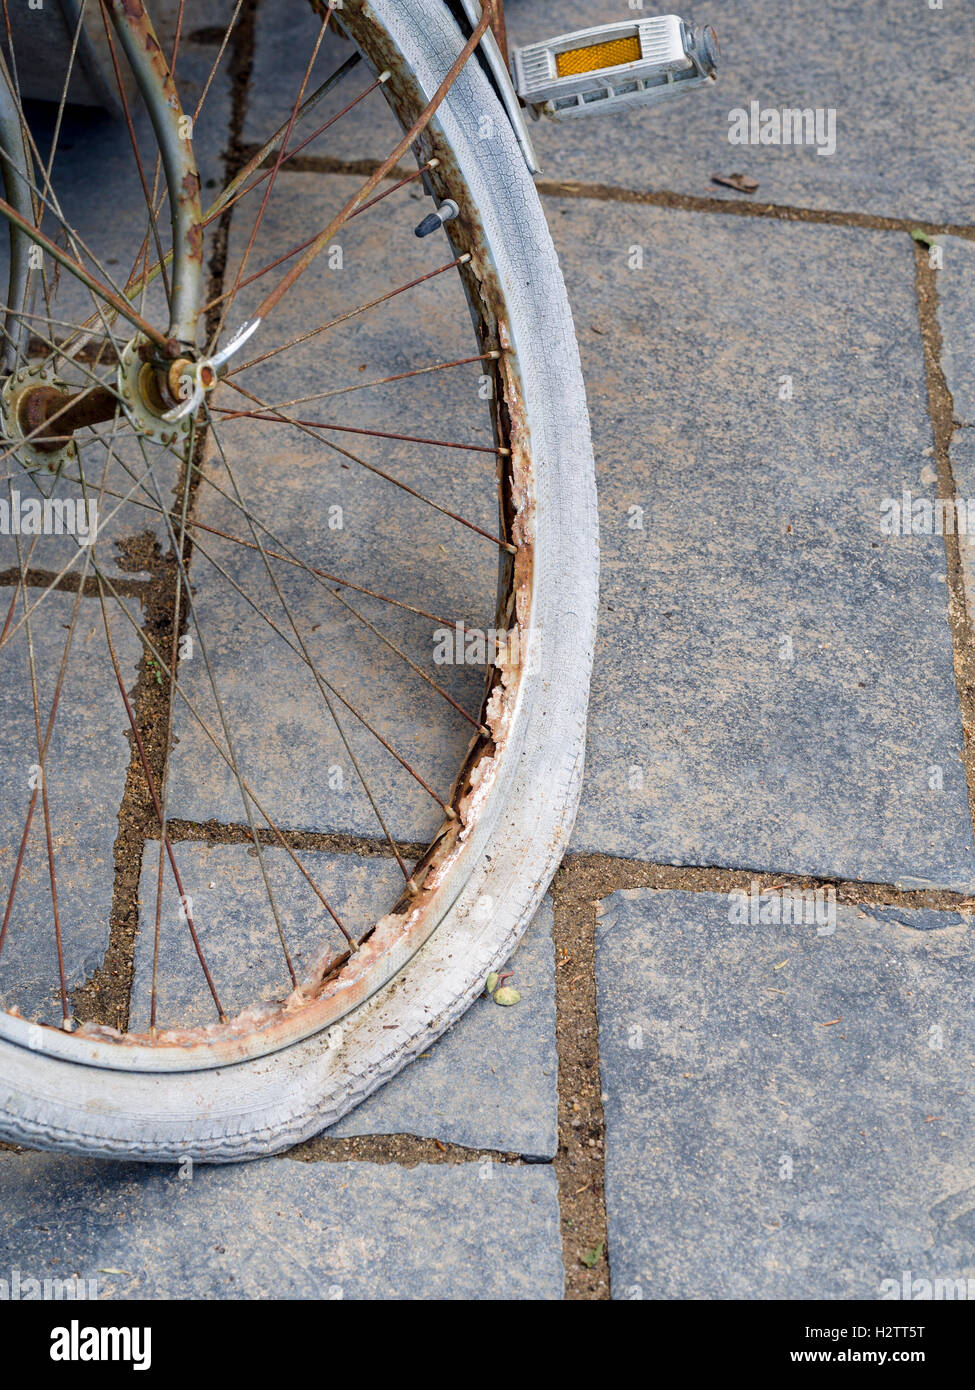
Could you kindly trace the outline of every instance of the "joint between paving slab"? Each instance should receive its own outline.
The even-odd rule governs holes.
[[[25,587],[47,589],[67,593],[77,593],[82,584],[82,575],[71,571],[63,575],[56,571],[29,568],[22,577],[18,569],[12,567],[0,572],[0,587],[18,587],[23,580]],[[121,596],[144,600],[151,590],[151,581],[121,578],[113,578],[112,583]],[[84,580],[84,597],[97,599],[99,595],[98,578],[91,576]]]
[[[886,883],[798,873],[778,872],[758,867],[733,868],[709,865],[676,865],[595,853],[569,852],[552,886],[556,904],[562,876],[569,874],[589,882],[597,899],[620,889],[645,888],[675,891],[725,894],[747,888],[756,880],[762,890],[778,886],[805,890],[834,889],[838,901],[852,905],[885,906],[958,912],[975,910],[975,898],[949,889],[931,888],[904,888]]]
[[[287,828],[278,825],[275,830],[257,827],[257,840],[270,847],[280,846],[282,839],[288,847],[296,851],[314,851],[370,857],[394,858],[394,852],[388,841],[372,837],[340,832],[319,832]],[[249,825],[228,823],[212,820],[204,822],[172,818],[166,822],[171,842],[201,843],[206,845],[235,844],[254,846],[254,834]],[[406,860],[420,860],[430,847],[426,844],[397,841],[397,849]]]
[[[835,209],[818,209],[799,206],[676,193],[669,190],[642,190],[601,184],[547,180],[535,179],[536,188],[541,198],[567,198],[660,207],[686,211],[787,221],[906,233],[920,230],[929,235],[950,235],[975,241],[975,225],[934,222],[921,216],[911,219]],[[380,167],[381,160],[366,158],[348,161],[331,155],[296,155],[286,166],[293,173],[328,174],[367,177]],[[396,166],[385,174],[385,181],[400,180],[414,171],[404,166]],[[251,144],[242,148],[250,158],[258,152],[259,146]],[[267,156],[264,167],[273,166],[273,156]]]
[[[293,155],[283,167],[285,171],[293,173],[328,174],[368,177],[381,167],[383,160],[371,158],[349,160],[327,155],[309,155]],[[415,168],[397,165],[384,174],[384,182],[398,181],[415,172]],[[241,148],[245,158],[252,158],[259,152],[260,146],[256,144],[245,144]],[[262,161],[261,168],[273,168],[276,161],[276,154],[271,153]]]
[[[941,362],[942,336],[937,314],[938,295],[936,273],[930,263],[926,247],[919,243],[915,247],[916,291],[924,354],[929,414],[933,430],[938,498],[956,502],[958,497],[950,453],[955,428],[954,403]],[[963,733],[963,758],[968,788],[970,817],[975,825],[975,635],[965,596],[963,564],[958,534],[945,526],[944,531],[948,594],[948,618],[953,647],[953,667],[961,709]]]
[[[606,1300],[610,1295],[605,1188],[605,1124],[602,1105],[595,967],[595,903],[590,901],[597,881],[586,867],[591,859],[602,861],[607,857],[568,855],[557,872],[551,888],[554,911],[559,1144],[554,1164],[558,1181],[566,1298],[570,1300]]]
[[[910,219],[840,210],[807,208],[795,205],[768,203],[677,193],[666,190],[638,190],[609,185],[538,179],[535,184],[540,196],[623,203],[704,213],[748,217],[864,229],[910,233],[916,229],[931,235],[950,235],[972,240],[975,236],[975,225],[936,223],[921,217]]]
[[[351,1161],[392,1165],[410,1168],[422,1165],[450,1165],[489,1162],[512,1166],[546,1166],[531,1161],[519,1153],[469,1147],[404,1133],[393,1134],[351,1136],[341,1138],[319,1135],[279,1156],[280,1158],[305,1162],[344,1163]]]

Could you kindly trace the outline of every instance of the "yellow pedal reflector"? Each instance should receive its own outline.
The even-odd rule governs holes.
[[[640,60],[642,56],[641,44],[637,34],[630,37],[617,39],[556,54],[556,65],[558,77],[577,75]]]

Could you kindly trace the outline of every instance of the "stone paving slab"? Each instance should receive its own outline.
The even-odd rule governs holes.
[[[942,336],[940,360],[953,401],[954,415],[957,423],[970,426],[975,425],[975,243],[956,237],[941,237],[937,242],[943,263],[937,274],[937,314]]]
[[[48,757],[47,777],[59,905],[68,989],[83,983],[101,964],[108,941],[114,879],[114,846],[129,754],[126,716],[105,644],[101,613],[97,600],[83,599]],[[42,803],[39,796],[0,969],[0,1000],[6,1009],[16,1004],[28,1016],[49,1020],[60,1018],[56,941]],[[0,651],[0,917],[5,911],[28,808],[38,755],[25,626]],[[43,731],[46,727],[74,604],[72,595],[53,593],[44,598],[31,623]],[[135,682],[139,643],[128,624],[116,617],[112,631],[120,666],[129,685]],[[0,589],[3,625],[15,589]],[[42,591],[33,589],[30,596],[35,603]]]
[[[553,912],[547,898],[505,969],[514,973],[509,983],[523,995],[520,1004],[510,1007],[496,1006],[490,998],[481,998],[435,1046],[327,1133],[331,1136],[408,1133],[472,1147],[517,1153],[537,1160],[554,1158],[558,1145],[558,1114],[554,944],[552,938]]]
[[[232,491],[234,484],[265,527],[264,546],[441,618],[485,629],[495,624],[497,547],[348,457],[349,453],[495,534],[498,526],[494,455],[356,434],[333,434],[344,455],[291,426],[243,419],[224,423],[218,430],[235,483],[215,451],[198,499],[198,520],[252,544],[251,550],[200,533],[194,564],[197,611],[245,773],[277,823],[295,828],[383,835],[312,672],[263,619],[269,614],[294,642],[294,634]],[[489,407],[479,396],[481,363],[452,368],[381,386],[361,384],[478,354],[461,283],[452,269],[246,372],[240,380],[263,401],[280,402],[332,390],[343,394],[295,408],[300,418],[492,448]],[[356,617],[363,615],[470,714],[478,712],[484,687],[484,665],[436,664],[437,623],[347,588],[341,603],[327,583],[277,559],[272,567],[320,673],[442,797],[448,791],[475,730]],[[260,351],[266,351],[450,262],[452,254],[442,233],[420,241],[413,234],[418,209],[404,191],[355,219],[336,244],[342,256],[322,254],[260,332]],[[340,703],[340,722],[394,834],[407,841],[426,840],[441,824],[438,804]],[[170,800],[174,814],[193,820],[241,821],[241,800],[232,774],[216,759],[196,721],[181,710]],[[351,177],[282,174],[251,263],[264,264],[293,247],[301,230],[323,226],[359,186]],[[205,665],[200,659],[184,664],[181,675],[205,718],[220,727]],[[226,387],[216,399],[218,407],[250,409],[252,404]],[[263,278],[245,292],[238,311],[244,317],[268,284]],[[216,567],[229,568],[246,599]]]
[[[575,848],[675,863],[736,866],[970,889],[975,869],[949,627],[944,549],[939,535],[884,535],[885,499],[933,496],[932,439],[914,287],[913,242],[905,235],[732,219],[666,210],[549,199],[548,204],[575,311],[593,420],[601,512],[602,602],[589,730],[588,779],[575,836]]]
[[[174,1169],[36,1155],[0,1154],[0,1176],[9,1215],[0,1232],[0,1278],[42,1279],[77,1277],[96,1281],[99,1299],[560,1299],[563,1281],[556,1178],[550,1167],[468,1164],[401,1168],[393,1165],[304,1163],[284,1159],[195,1171],[191,1180],[181,1180]]]
[[[533,134],[545,178],[712,197],[739,198],[743,196],[711,182],[712,173],[746,172],[759,180],[758,202],[970,224],[975,206],[975,103],[967,65],[975,40],[975,9],[948,0],[939,11],[912,0],[864,0],[854,6],[785,0],[771,11],[763,0],[710,0],[682,14],[715,26],[722,50],[717,86],[678,97],[671,105],[617,116],[535,124]],[[524,43],[603,23],[637,19],[666,11],[648,2],[634,10],[620,0],[511,0],[505,7],[510,42]],[[835,111],[835,154],[818,155],[815,145],[732,145],[728,138],[732,110],[750,111],[752,101],[761,109],[808,108]]]
[[[972,1207],[975,1172],[970,1150],[973,1079],[969,1024],[973,987],[971,919],[945,913],[945,926],[921,931],[882,917],[875,908],[838,907],[832,933],[827,910],[820,926],[785,922],[754,925],[735,921],[727,895],[634,890],[606,898],[596,933],[601,1068],[607,1131],[606,1186],[613,1293],[616,1298],[879,1298],[885,1280],[973,1277]]]

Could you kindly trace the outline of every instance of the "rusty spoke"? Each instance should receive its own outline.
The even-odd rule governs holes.
[[[235,8],[226,27],[216,56],[205,81],[198,101],[193,113],[194,125],[199,118],[213,82],[224,56],[243,6],[243,0],[236,0]],[[179,18],[174,43],[174,52],[171,64],[171,71],[175,70],[176,55],[180,38],[185,0],[180,0]]]
[[[89,273],[82,264],[65,253],[44,234],[21,217],[7,201],[0,197],[0,213],[17,226],[58,263],[88,288],[96,297],[113,308],[137,328],[167,356],[171,355],[171,346],[166,336],[157,330],[132,308],[130,304]]]
[[[238,286],[217,296],[204,307],[208,310],[231,297],[234,293],[245,288],[303,251],[310,246],[316,238],[312,235],[288,251],[241,280]],[[440,161],[433,157],[415,172],[398,181],[388,189],[356,210],[351,216],[355,216],[373,206],[399,189],[420,177],[428,170],[436,167]],[[287,155],[283,163],[297,154],[301,146]],[[259,179],[247,189],[242,190],[241,196],[257,185]],[[319,134],[333,122],[328,122],[315,134]],[[344,114],[356,103],[351,103],[340,115]],[[370,88],[355,100],[361,100],[362,96],[367,95]],[[338,115],[331,120],[338,119]]]
[[[291,111],[287,129],[284,135],[255,219],[228,298],[228,307],[238,291],[267,209],[302,104],[313,67],[326,34],[334,9],[334,0],[329,0],[327,10],[322,18],[318,35],[304,72],[298,93]],[[211,342],[215,345],[224,327],[226,307],[217,328],[211,335]]]
[[[185,890],[166,827],[141,733],[124,682],[112,638],[104,592],[100,584],[100,599],[106,640],[116,680],[139,757],[145,779],[159,820],[161,836],[163,840],[191,939],[220,1021],[225,1022],[226,1018],[197,933],[190,902]]]
[[[372,82],[345,106],[292,149],[286,148],[287,127],[283,127],[261,150],[236,177],[206,215],[204,225],[210,223],[267,180],[274,178],[279,170],[292,161],[305,149],[364,99],[383,84],[383,77]],[[358,59],[354,55],[298,111],[307,109],[348,72]],[[257,169],[273,148],[282,132],[286,137],[273,163],[249,183],[242,183],[242,178]],[[310,244],[314,238],[310,238],[299,250]],[[240,283],[247,284],[256,276]]]
[[[277,411],[353,392],[382,386],[456,367],[498,360],[501,355],[496,349],[488,352],[443,363],[437,363],[376,379],[353,383],[346,386],[274,403],[268,406],[269,411]]]
[[[316,665],[302,650],[299,644],[291,641],[274,620],[244,589],[229,572],[208,554],[208,560],[244,600],[299,658],[308,665],[314,677],[328,692],[336,697],[348,710],[380,743],[441,807],[448,819],[455,818],[456,813],[429,785],[404,757],[398,753],[357,708],[323,676]]]
[[[273,406],[261,411],[246,411],[214,407],[228,421],[239,418],[246,418],[268,423],[284,424],[303,427],[313,430],[347,433],[481,453],[505,457],[511,452],[506,448],[479,445],[349,426],[344,426],[333,423],[284,417],[280,413],[280,408]]]
[[[51,593],[57,590],[66,576],[86,553],[88,548],[79,544],[74,554],[46,586],[29,611],[19,622],[6,626],[5,630],[0,636],[0,653],[4,647],[17,633],[23,625],[27,616],[33,615]],[[99,529],[105,529],[114,518],[144,484],[147,474],[134,483],[132,489],[104,519],[99,516]],[[37,485],[34,473],[25,471],[23,476]]]
[[[133,617],[120,592],[109,576],[94,565],[95,570],[108,593],[115,599],[123,615],[130,624],[149,657],[156,663],[163,677],[172,683],[173,688],[212,747],[231,772],[234,772],[233,762],[217,735],[203,716],[178,679],[171,676],[164,663],[164,657],[140,624]],[[284,833],[275,822],[246,778],[242,776],[241,784],[247,796],[281,847],[287,854],[346,936],[348,935],[340,919],[336,917],[320,889],[300,861]]]
[[[26,575],[38,538],[34,536],[25,561],[19,537],[15,538],[20,576],[18,588],[11,603],[0,639],[0,645],[7,637],[19,593],[25,609],[24,623],[27,637],[40,774],[40,789],[42,793],[47,850],[55,926],[62,1009],[62,1023],[67,1026],[69,1019],[61,926],[57,895],[53,840],[48,799],[47,756],[66,679],[70,652],[76,631],[92,550],[87,551],[81,579],[77,591],[53,694],[46,728],[42,737],[32,633],[26,591]],[[0,931],[0,954],[6,939],[36,808],[38,787],[34,786],[32,791]],[[110,448],[105,469],[106,474],[111,452]],[[105,474],[101,482],[104,489]]]
[[[397,296],[446,272],[469,262],[471,257],[467,253],[376,298],[338,316],[321,325],[269,350],[229,371],[224,379],[229,379],[278,355],[304,343]]]
[[[240,766],[226,713],[209,655],[208,645],[196,612],[192,589],[185,572],[185,560],[182,547],[178,545],[168,514],[164,513],[178,572],[182,579],[188,607],[192,618],[211,691],[217,710],[232,767],[246,816],[251,827],[253,841],[292,988],[297,988],[297,977],[268,873],[263,851],[254,821],[252,807],[244,787]],[[151,465],[147,471],[158,503],[162,508],[162,496]],[[192,449],[187,449],[187,458],[191,457]]]
[[[515,553],[517,547],[448,509],[404,482],[326,438],[313,426],[296,420],[276,411],[274,417],[281,423],[286,423],[315,439],[337,453],[389,482],[430,507],[488,540],[509,553]],[[259,405],[261,410],[268,409],[265,403],[237,383],[231,382],[235,389]]]

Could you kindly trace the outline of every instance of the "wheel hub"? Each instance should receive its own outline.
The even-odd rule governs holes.
[[[0,391],[4,434],[7,440],[17,445],[16,455],[25,467],[58,470],[64,463],[77,461],[77,447],[74,440],[62,437],[70,433],[57,418],[49,428],[52,435],[62,434],[60,439],[27,438],[42,427],[52,415],[56,415],[70,397],[70,388],[58,378],[53,368],[47,365],[24,369],[9,376]]]
[[[183,399],[181,384],[195,364],[187,358],[178,358],[165,367],[158,367],[145,351],[148,345],[144,339],[134,338],[122,349],[117,376],[117,386],[127,418],[140,435],[163,445],[172,446],[189,437],[193,418],[188,415],[176,420],[165,418],[167,414],[180,405]]]

